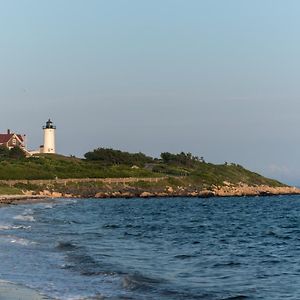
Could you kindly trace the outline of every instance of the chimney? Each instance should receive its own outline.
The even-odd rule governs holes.
[[[11,134],[11,133],[10,129],[7,129],[7,134]]]

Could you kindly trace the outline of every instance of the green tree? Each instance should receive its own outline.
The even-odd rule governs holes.
[[[174,160],[174,154],[172,154],[168,152],[162,152],[164,153],[160,153],[162,154],[160,155],[164,163],[169,163]]]
[[[193,156],[189,151],[188,153],[182,152],[178,154],[172,154],[168,152],[165,152],[161,153],[161,158],[165,164],[174,164],[190,167],[192,167],[201,161],[199,159],[197,156]]]
[[[10,151],[9,150],[8,148],[4,146],[0,146],[0,159],[3,158],[8,158],[9,156]]]
[[[142,153],[141,152],[137,153],[131,153],[118,150],[116,150],[108,148],[98,148],[94,150],[86,153],[84,156],[87,160],[94,161],[98,161],[104,164],[105,165],[121,165],[119,164],[128,165],[134,165],[143,166],[147,163],[149,163],[153,162],[153,158],[149,157]]]
[[[25,158],[25,156],[26,156],[24,151],[19,147],[15,147],[9,150],[9,157],[14,159],[18,159]]]

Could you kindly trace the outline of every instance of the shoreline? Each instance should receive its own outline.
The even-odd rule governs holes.
[[[57,198],[97,198],[101,199],[108,198],[142,198],[183,197],[196,197],[200,198],[217,197],[265,196],[278,195],[291,195],[300,194],[300,188],[292,187],[273,180],[261,177],[257,178],[252,174],[248,174],[251,178],[245,178],[240,174],[238,182],[236,178],[231,178],[228,174],[227,178],[212,178],[202,179],[196,176],[175,176],[153,177],[96,178],[75,178],[44,180],[0,180],[0,194],[2,185],[2,194],[6,193],[11,195],[0,195],[0,203],[13,203],[20,200],[29,201],[40,201],[40,199]]]
[[[167,186],[166,190],[157,192],[153,192],[145,190],[141,191],[123,191],[99,192],[94,195],[89,196],[76,194],[65,194],[54,191],[50,193],[48,190],[41,192],[37,195],[24,194],[16,195],[0,195],[0,205],[5,205],[12,204],[10,205],[47,202],[52,199],[74,198],[77,199],[117,199],[148,198],[177,198],[181,197],[188,198],[210,198],[214,197],[218,198],[235,197],[275,196],[290,195],[300,195],[300,189],[295,187],[280,187],[258,186],[252,186],[242,185],[238,187],[234,186],[228,186],[216,187],[213,189],[198,190],[190,191],[179,191]]]
[[[17,204],[22,202],[27,203],[30,201],[31,202],[38,202],[47,201],[48,197],[40,195],[30,195],[23,194],[19,195],[0,195],[0,205],[5,204]],[[0,282],[1,284],[1,280]]]
[[[18,299],[27,300],[51,300],[50,298],[41,294],[37,291],[33,289],[27,287],[23,285],[18,284],[6,281],[0,280],[0,300],[14,300]]]

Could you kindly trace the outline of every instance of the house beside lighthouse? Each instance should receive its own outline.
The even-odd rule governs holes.
[[[40,153],[54,154],[56,153],[55,142],[55,138],[56,126],[54,126],[52,121],[49,118],[44,127],[43,125],[44,139],[44,143],[41,147],[40,145]]]
[[[7,133],[1,133],[0,136],[0,146],[5,147],[9,149],[11,149],[15,147],[18,147],[24,150],[26,149],[26,143],[25,145],[26,136],[24,135],[14,133],[9,130],[8,128]]]

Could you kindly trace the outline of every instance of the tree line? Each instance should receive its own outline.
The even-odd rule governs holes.
[[[178,154],[174,154],[167,152],[162,152],[159,159],[148,156],[141,152],[137,153],[133,153],[125,152],[120,150],[116,150],[109,148],[98,148],[87,153],[83,156],[89,161],[97,161],[102,163],[106,165],[113,165],[117,164],[132,165],[142,166],[153,163],[160,162],[167,164],[173,164],[191,167],[196,164],[204,161],[203,157],[200,158],[189,153],[182,152]]]

